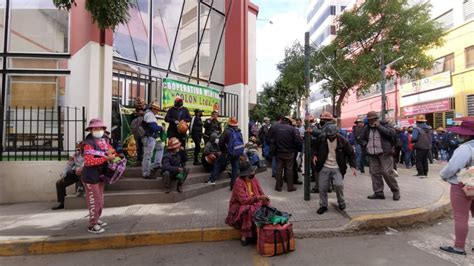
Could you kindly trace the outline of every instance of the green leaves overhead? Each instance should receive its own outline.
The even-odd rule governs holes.
[[[85,7],[91,14],[93,21],[98,24],[99,29],[103,30],[108,29],[113,29],[120,24],[126,23],[129,19],[128,11],[135,1],[131,0],[86,0]],[[69,11],[72,7],[77,5],[76,0],[52,0],[55,6],[60,9],[64,9]]]

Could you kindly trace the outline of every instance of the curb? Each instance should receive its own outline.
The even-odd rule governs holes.
[[[181,230],[138,232],[134,233],[123,233],[98,236],[60,237],[52,239],[47,237],[25,240],[17,240],[0,242],[0,256],[42,255],[104,249],[118,249],[145,246],[164,245],[197,242],[210,242],[240,239],[240,231],[229,227],[218,227],[214,228],[204,228]],[[294,229],[295,237],[300,238],[322,238],[363,234],[371,230],[379,230],[387,227],[398,228],[430,223],[449,215],[451,211],[450,200],[447,194],[447,190],[445,186],[443,196],[436,202],[430,206],[382,214],[364,215],[353,218],[349,223],[344,226],[336,228],[312,229]]]

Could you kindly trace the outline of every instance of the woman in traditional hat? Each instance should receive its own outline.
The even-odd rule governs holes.
[[[86,195],[86,201],[89,211],[89,225],[88,232],[98,234],[105,232],[104,228],[107,224],[100,220],[104,204],[104,199],[103,195],[104,189],[104,183],[100,176],[104,174],[109,161],[112,162],[115,158],[115,154],[107,155],[107,151],[112,149],[109,139],[104,135],[107,128],[100,119],[94,118],[89,122],[89,126],[86,129],[89,133],[84,142],[84,165],[82,173],[82,181],[84,184]]]
[[[263,191],[256,177],[255,176],[256,166],[252,166],[248,163],[242,163],[240,167],[240,174],[235,183],[231,198],[229,204],[229,209],[225,223],[241,231],[241,243],[243,246],[247,245],[249,239],[256,237],[256,227],[252,220],[254,214],[263,204],[267,205],[270,201],[267,195]]]
[[[443,246],[439,248],[446,252],[462,255],[466,255],[465,248],[465,244],[468,233],[469,210],[474,218],[474,203],[471,197],[467,197],[463,189],[463,185],[458,179],[457,175],[461,169],[474,165],[472,159],[474,155],[474,121],[466,121],[459,126],[450,128],[449,131],[459,135],[459,140],[464,143],[456,149],[449,163],[441,170],[440,175],[442,179],[450,184],[450,198],[453,211],[455,227],[455,237],[454,246]]]

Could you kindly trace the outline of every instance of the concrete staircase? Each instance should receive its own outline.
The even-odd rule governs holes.
[[[162,180],[160,170],[155,171],[151,176],[157,176],[157,179],[143,179],[141,176],[141,167],[132,167],[128,168],[121,179],[117,183],[110,185],[106,185],[104,196],[104,203],[105,207],[117,207],[138,204],[169,203],[177,202],[200,195],[205,194],[223,188],[230,186],[229,172],[223,172],[215,185],[205,184],[208,179],[209,173],[205,172],[204,167],[189,165],[189,174],[182,188],[183,192],[179,194],[176,190],[172,190],[171,193],[166,194]],[[84,196],[79,197],[73,196],[67,196],[65,200],[65,209],[82,209],[86,208],[86,200]],[[265,167],[258,169],[258,173],[266,171]],[[174,188],[176,188],[176,182],[174,182]]]

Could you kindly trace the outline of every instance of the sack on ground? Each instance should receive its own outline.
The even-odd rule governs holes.
[[[260,255],[265,256],[274,256],[282,254],[291,252],[295,250],[295,240],[293,232],[291,223],[288,223],[284,225],[266,225],[262,227],[257,228],[257,250]]]

